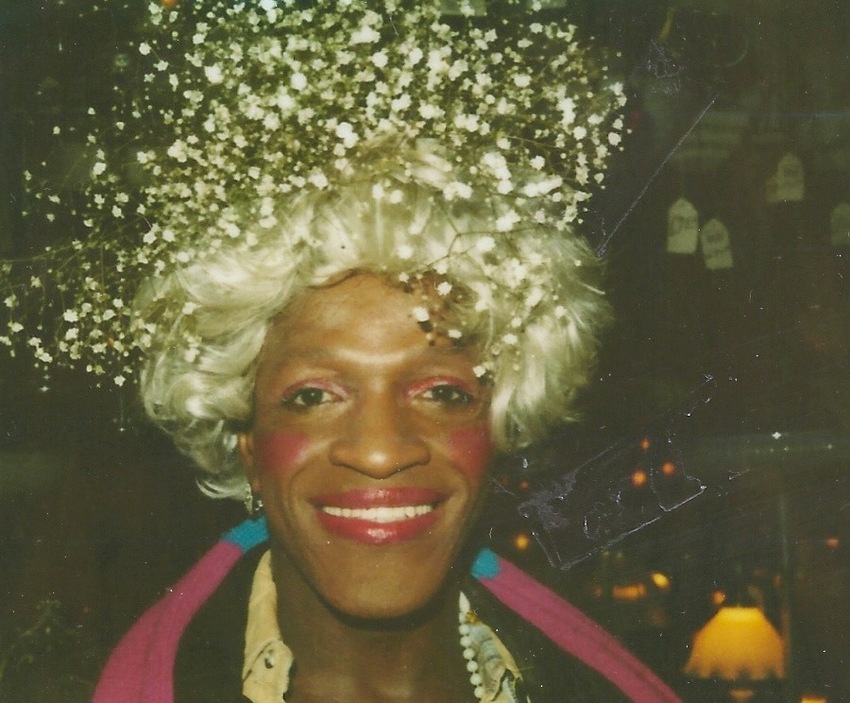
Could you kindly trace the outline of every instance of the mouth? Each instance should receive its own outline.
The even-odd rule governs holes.
[[[429,504],[395,507],[379,507],[360,509],[344,508],[337,506],[323,506],[318,509],[329,515],[349,519],[363,520],[382,524],[415,518],[428,513],[434,510],[434,506]]]
[[[371,545],[383,545],[413,540],[426,534],[438,520],[439,514],[438,508],[447,499],[444,494],[429,489],[407,488],[375,489],[347,491],[343,493],[321,496],[313,501],[319,521],[328,532],[340,537]]]

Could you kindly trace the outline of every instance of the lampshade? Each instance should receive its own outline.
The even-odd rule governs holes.
[[[784,648],[781,636],[758,607],[722,607],[716,614],[695,636],[690,657],[684,668],[686,674],[700,678],[711,678],[737,681],[746,680],[750,681],[784,677]]]

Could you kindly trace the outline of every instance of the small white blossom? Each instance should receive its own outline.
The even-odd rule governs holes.
[[[420,323],[425,323],[430,319],[430,315],[427,309],[421,306],[417,306],[412,309],[412,314],[415,320]]]
[[[302,91],[308,86],[308,81],[306,75],[299,71],[294,73],[291,77],[290,84],[293,89],[297,91]]]
[[[224,75],[221,66],[217,64],[204,68],[205,76],[210,83],[214,85],[222,83],[224,79]]]

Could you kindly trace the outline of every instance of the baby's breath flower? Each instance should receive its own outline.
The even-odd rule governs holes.
[[[27,170],[23,177],[47,223],[73,215],[86,227],[85,236],[30,262],[0,264],[0,280],[6,280],[2,343],[28,348],[41,366],[82,361],[81,366],[120,385],[129,379],[134,355],[147,351],[157,330],[150,320],[135,320],[125,305],[143,279],[162,277],[215,251],[256,246],[259,230],[285,228],[286,202],[305,191],[332,190],[340,175],[348,176],[359,149],[373,140],[397,134],[409,142],[434,141],[451,155],[459,171],[441,191],[446,202],[497,199],[491,230],[465,234],[451,251],[434,254],[429,272],[440,276],[435,293],[445,297],[456,293],[456,263],[474,253],[492,280],[490,291],[477,291],[470,305],[484,312],[496,296],[510,296],[519,323],[493,345],[494,354],[508,354],[538,306],[552,305],[558,318],[567,314],[532,247],[522,246],[528,223],[563,230],[582,217],[592,184],[600,181],[609,154],[622,146],[623,119],[611,113],[625,104],[623,83],[609,82],[603,69],[574,38],[575,28],[541,21],[461,29],[440,20],[440,2],[386,3],[379,12],[356,0],[317,0],[306,5],[285,0],[212,0],[200,17],[187,2],[170,11],[153,1],[144,38],[128,54],[139,81],[109,110],[87,109],[91,129],[82,133],[92,159],[80,213]],[[395,273],[402,284],[421,279],[424,272],[413,267],[428,239],[425,222],[395,252],[398,264],[412,269]],[[373,187],[372,198],[390,205],[402,202],[402,191],[389,183]],[[291,232],[287,243],[319,252],[324,244],[300,232]],[[193,315],[196,303],[184,301],[164,315]],[[460,0],[459,11],[478,15],[485,3]],[[414,320],[439,326],[424,306],[413,309]],[[517,261],[503,261],[502,237],[519,253]],[[465,330],[456,322],[441,333],[459,340]],[[186,363],[196,362],[199,342],[187,346]],[[490,372],[488,361],[475,368],[479,377]],[[57,320],[45,317],[62,301]]]

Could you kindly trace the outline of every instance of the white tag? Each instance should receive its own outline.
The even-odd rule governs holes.
[[[712,219],[704,225],[700,232],[700,241],[706,269],[713,270],[729,269],[733,267],[733,259],[729,232],[725,225],[717,219]]]
[[[845,202],[839,204],[833,209],[830,220],[831,230],[831,244],[834,246],[850,246],[850,204]]]
[[[766,186],[766,199],[768,203],[789,202],[801,202],[804,197],[804,173],[801,160],[792,153],[787,153],[779,161],[776,172],[768,180]]]
[[[667,243],[666,249],[668,253],[677,254],[692,254],[696,251],[699,233],[697,209],[685,198],[680,198],[668,208]]]

